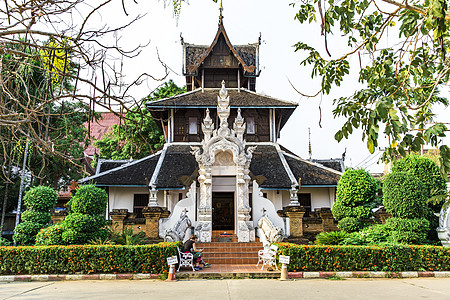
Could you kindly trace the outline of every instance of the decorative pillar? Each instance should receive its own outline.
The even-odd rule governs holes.
[[[60,223],[64,220],[66,215],[68,214],[66,210],[61,210],[57,211],[54,211],[51,215],[52,224],[56,224]]]
[[[200,202],[198,212],[198,222],[196,227],[195,232],[198,237],[200,242],[211,242],[212,234],[212,185],[211,166],[202,166],[199,170],[199,175],[198,179],[200,186]]]
[[[334,218],[333,216],[330,208],[321,208],[315,211],[318,212],[320,217],[322,221],[322,232],[328,232],[333,231],[335,230],[334,225]]]
[[[294,239],[303,237],[303,217],[306,211],[304,207],[298,206],[289,206],[284,208],[284,211],[286,215],[289,219],[290,225],[290,238],[294,238]]]
[[[159,237],[159,219],[163,218],[167,218],[169,214],[167,209],[157,206],[147,207],[143,208],[143,214],[146,220],[145,226],[144,227],[144,231],[151,242],[155,242],[154,243],[163,241],[163,239]]]
[[[110,214],[111,219],[112,217],[113,226],[114,230],[116,230],[120,233],[122,233],[124,228],[124,220],[127,216],[128,212],[128,209],[113,209],[111,213]],[[117,228],[116,226],[117,223]]]

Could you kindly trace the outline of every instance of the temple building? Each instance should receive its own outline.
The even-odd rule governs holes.
[[[201,242],[212,242],[215,231],[233,233],[239,242],[251,242],[258,238],[264,242],[270,243],[291,237],[301,237],[305,228],[303,220],[321,209],[328,212],[334,202],[337,183],[343,171],[342,160],[318,161],[304,160],[277,143],[281,130],[299,104],[256,93],[256,80],[260,76],[259,61],[260,42],[244,45],[233,45],[226,33],[221,13],[216,35],[209,46],[189,44],[182,40],[183,72],[186,79],[187,92],[176,96],[147,103],[147,108],[160,126],[166,140],[163,149],[153,155],[134,161],[123,161],[99,160],[96,174],[79,182],[84,183],[92,182],[101,187],[105,187],[108,193],[108,218],[127,211],[133,220],[144,218],[150,220],[150,212],[158,212],[157,233],[162,240],[183,240],[192,229],[199,237]]]

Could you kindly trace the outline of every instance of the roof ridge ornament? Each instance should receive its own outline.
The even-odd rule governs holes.
[[[223,9],[223,5],[222,0],[220,0],[220,4],[219,11],[220,12],[219,19],[219,26],[223,24],[223,14],[222,16]]]

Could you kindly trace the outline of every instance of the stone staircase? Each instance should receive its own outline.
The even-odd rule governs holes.
[[[212,236],[212,243],[197,243],[197,248],[203,249],[203,257],[205,261],[213,265],[224,264],[257,264],[258,260],[258,250],[264,249],[261,242],[257,242],[241,243],[237,242],[237,236],[234,234],[224,236],[219,235],[225,231],[213,231]]]

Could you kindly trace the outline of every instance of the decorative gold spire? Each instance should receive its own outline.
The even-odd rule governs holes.
[[[223,22],[223,14],[222,16],[223,7],[222,0],[220,0],[220,4],[219,11],[220,12],[219,19],[219,24],[220,26]]]

